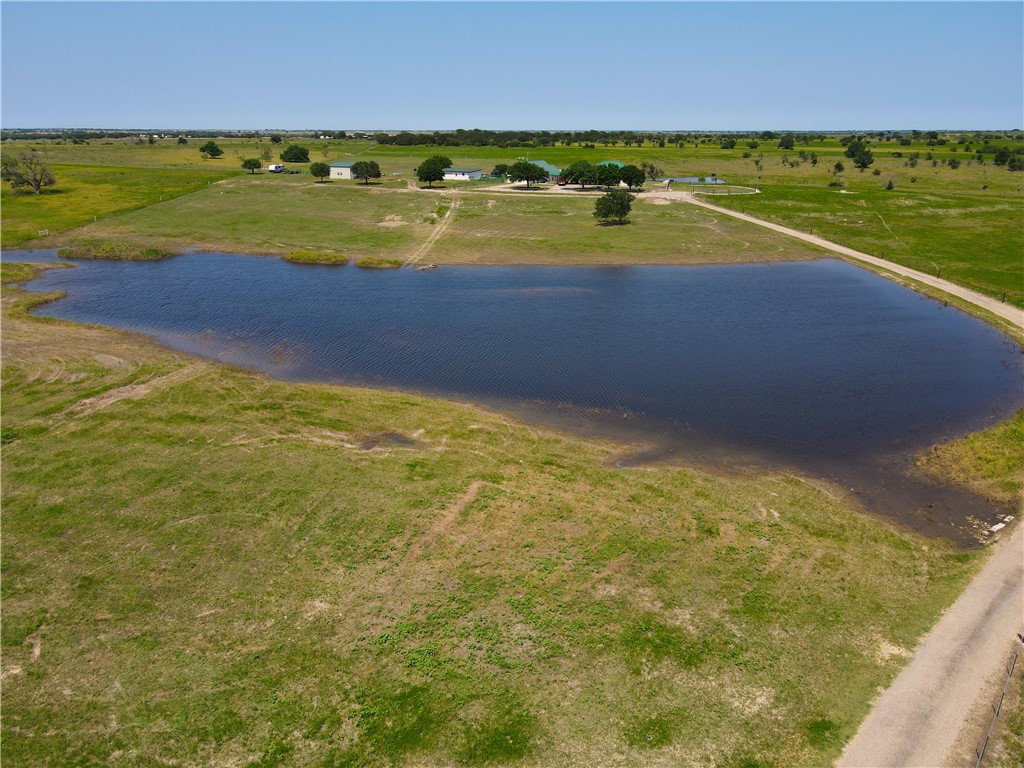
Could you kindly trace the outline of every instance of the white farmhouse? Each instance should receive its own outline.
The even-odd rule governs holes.
[[[443,168],[444,174],[443,178],[446,180],[477,180],[482,178],[482,169],[454,168]]]
[[[345,161],[334,161],[329,164],[330,170],[329,178],[334,179],[353,179],[352,171],[353,162]]]

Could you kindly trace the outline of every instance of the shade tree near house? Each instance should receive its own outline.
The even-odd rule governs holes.
[[[370,178],[381,178],[382,174],[380,167],[376,161],[359,161],[353,164],[351,171],[353,178],[362,179],[366,185]]]
[[[507,168],[507,175],[511,182],[516,182],[525,181],[528,187],[533,183],[540,183],[548,180],[548,172],[543,168],[527,161],[518,161]]]
[[[641,188],[645,181],[645,174],[642,169],[634,165],[626,165],[619,170],[620,180],[625,183],[629,188]]]
[[[598,182],[601,186],[608,187],[617,186],[621,180],[621,171],[619,167],[611,164],[599,164],[597,167],[597,176]]]
[[[315,162],[310,165],[309,170],[311,174],[318,179],[318,183],[330,175],[330,167],[327,163],[321,162]]]
[[[432,182],[444,180],[444,169],[451,166],[452,162],[449,157],[442,155],[434,155],[424,161],[414,170],[418,180],[422,183],[427,183],[428,187],[432,187]]]
[[[561,174],[561,178],[568,183],[573,183],[580,184],[581,188],[585,189],[587,184],[596,185],[599,183],[599,172],[598,167],[593,165],[587,161],[579,161],[563,169]]]

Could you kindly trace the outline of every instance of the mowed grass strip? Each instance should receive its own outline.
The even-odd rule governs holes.
[[[720,477],[682,468],[612,469],[605,462],[615,447],[538,430],[478,409],[401,393],[283,382],[171,353],[129,334],[27,318],[23,307],[35,298],[9,286],[4,290],[2,640],[4,687],[3,758],[12,764],[241,765],[828,766],[910,649],[973,574],[981,559],[883,523],[809,483],[784,475],[750,474]]]
[[[188,170],[149,169],[129,167],[89,167],[54,164],[53,170],[58,182],[54,188],[45,188],[41,194],[14,192],[5,182],[0,193],[0,208],[2,219],[2,244],[4,248],[15,248],[33,240],[32,246],[48,245],[50,237],[38,239],[40,230],[48,230],[51,237],[112,214],[142,208],[204,188],[231,173]],[[14,150],[5,148],[5,153]]]
[[[311,176],[280,176],[266,175],[242,176],[223,181],[189,196],[84,227],[69,237],[69,241],[120,240],[153,247],[171,247],[278,254],[300,251],[342,252],[354,259],[394,252],[399,259],[411,253],[433,228],[432,213],[437,201],[432,195],[380,188],[360,188],[349,185],[316,183]]]

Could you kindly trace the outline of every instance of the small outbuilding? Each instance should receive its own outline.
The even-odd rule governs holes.
[[[482,169],[454,168],[443,168],[444,176],[442,177],[446,180],[477,180],[482,178],[483,174]]]
[[[329,164],[330,170],[329,178],[334,179],[353,179],[352,170],[354,163],[349,161],[334,161]]]

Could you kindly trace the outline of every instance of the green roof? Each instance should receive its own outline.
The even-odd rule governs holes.
[[[450,167],[443,169],[444,173],[466,173],[481,172],[483,169],[475,168],[456,168]]]
[[[354,166],[354,162],[346,161],[334,161],[329,164],[330,167],[347,168]]]
[[[625,166],[625,164],[619,161],[615,160],[607,160],[598,163],[598,165],[602,165],[615,166],[621,168]]]
[[[551,176],[559,176],[562,170],[543,160],[532,160],[531,163],[540,167],[546,171]]]

